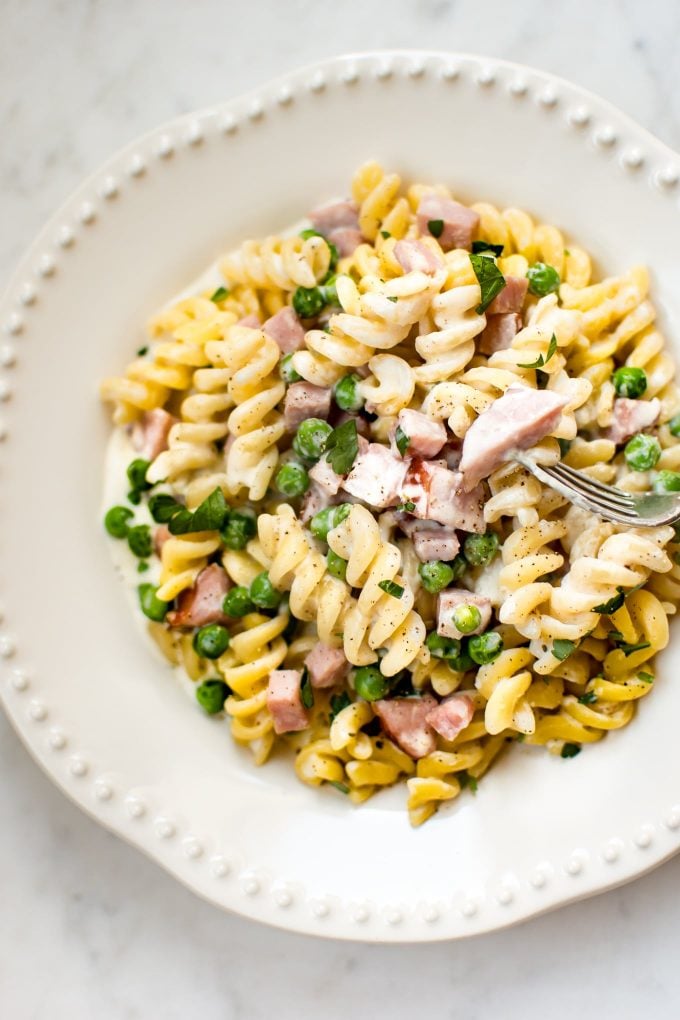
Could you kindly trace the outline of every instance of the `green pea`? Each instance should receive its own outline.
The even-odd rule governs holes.
[[[497,552],[499,544],[497,533],[488,530],[484,535],[474,534],[467,535],[464,545],[464,552],[465,558],[470,565],[477,566],[483,566],[491,562],[494,558]]]
[[[364,405],[364,401],[359,390],[360,377],[355,372],[342,377],[335,386],[334,391],[334,398],[337,405],[340,409],[349,412],[355,412],[360,410]]]
[[[127,492],[127,497],[128,501],[134,505],[140,505],[142,498],[141,491],[134,489]]]
[[[347,518],[351,510],[352,504],[348,503],[344,503],[339,505],[326,508],[320,511],[312,517],[309,523],[309,527],[311,532],[315,537],[325,541],[327,538],[329,531],[334,529]]]
[[[229,550],[243,550],[247,544],[257,533],[257,526],[255,516],[251,513],[232,510],[229,515],[226,523],[221,532],[222,541]]]
[[[157,598],[157,592],[158,588],[152,584],[148,583],[138,585],[138,593],[140,605],[143,613],[150,619],[156,622],[162,622],[165,618],[168,608],[168,603]]]
[[[325,296],[321,288],[317,287],[308,288],[302,287],[298,287],[293,294],[292,304],[295,311],[298,316],[303,319],[316,317],[324,308],[326,303]]]
[[[193,648],[199,657],[210,659],[217,659],[226,651],[230,642],[230,636],[228,630],[220,624],[209,624],[196,631],[193,640]]]
[[[426,638],[426,645],[433,657],[449,660],[455,659],[461,654],[461,643],[458,639],[453,639],[441,636],[435,631],[431,631]]]
[[[328,571],[330,575],[342,581],[346,580],[347,561],[332,550],[328,550],[326,558]]]
[[[668,493],[680,491],[680,473],[668,470],[661,470],[657,475],[653,483],[653,491],[656,493]]]
[[[680,437],[680,413],[674,416],[668,423],[669,430],[674,437]]]
[[[453,570],[453,580],[455,581],[460,579],[467,570],[469,565],[463,554],[459,554],[447,565]]]
[[[481,621],[481,614],[479,608],[473,604],[466,603],[458,606],[453,610],[452,619],[455,627],[463,634],[471,634],[480,627]]]
[[[325,305],[339,305],[339,300],[337,292],[337,276],[333,275],[330,272],[324,279],[321,287],[320,288],[324,298]]]
[[[650,435],[643,433],[638,433],[629,440],[624,450],[625,459],[629,469],[637,471],[646,471],[654,468],[661,454],[661,449],[657,439]]]
[[[137,458],[128,465],[127,472],[127,476],[131,485],[133,490],[142,491],[151,488],[151,483],[147,482],[146,478],[146,474],[150,466],[150,461],[141,458]]]
[[[158,523],[168,523],[175,514],[182,508],[172,495],[164,493],[159,493],[150,496],[148,505],[152,518]]]
[[[151,533],[148,525],[138,525],[129,529],[127,536],[129,547],[133,554],[141,559],[147,558],[151,555],[153,548]]]
[[[463,649],[460,655],[447,660],[450,668],[457,672],[465,673],[474,666],[474,662],[466,650]]]
[[[533,294],[540,297],[559,290],[560,282],[560,277],[557,271],[553,266],[540,262],[535,262],[527,271],[526,276],[529,281],[528,289]]]
[[[222,711],[224,707],[224,702],[230,693],[230,689],[226,683],[220,679],[210,679],[201,683],[196,689],[196,699],[203,709],[210,715],[216,714]]]
[[[228,591],[223,601],[223,609],[224,613],[234,618],[240,618],[251,612],[256,608],[250,596],[249,589],[244,586],[236,586]]]
[[[454,580],[454,570],[447,563],[440,561],[432,561],[419,564],[418,571],[422,584],[426,591],[435,594],[447,587]]]
[[[305,469],[301,464],[294,462],[288,462],[281,467],[277,473],[274,480],[276,488],[283,494],[289,497],[296,497],[301,495],[309,489],[310,482],[309,475]]]
[[[279,373],[284,382],[289,383],[300,381],[302,377],[295,369],[293,363],[293,354],[291,353],[281,358],[279,365]]]
[[[127,537],[129,529],[129,521],[133,516],[133,511],[126,507],[118,505],[110,508],[107,512],[104,519],[104,525],[106,530],[112,537],[120,539]]]
[[[324,451],[327,440],[333,430],[326,421],[316,418],[309,418],[301,423],[298,428],[292,445],[294,450],[300,457],[310,460],[318,460]]]
[[[354,678],[354,682],[356,693],[366,701],[371,702],[376,701],[384,697],[389,692],[389,680],[374,666],[366,666],[358,669],[355,674]]]
[[[473,662],[479,665],[484,665],[493,662],[500,654],[503,649],[503,641],[500,635],[494,631],[489,631],[482,634],[474,636],[469,639],[467,648],[469,655]]]
[[[271,582],[267,571],[264,571],[255,577],[250,586],[250,598],[257,607],[268,609],[272,609],[277,608],[282,598],[282,594],[275,589]]]
[[[636,367],[622,366],[614,372],[612,378],[615,389],[618,396],[635,399],[639,398],[645,391],[647,387],[647,376],[643,369]]]

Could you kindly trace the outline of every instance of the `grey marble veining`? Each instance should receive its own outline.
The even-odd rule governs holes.
[[[0,717],[0,1016],[9,1020],[185,1018],[244,1020],[359,1017],[515,1018],[676,1017],[680,1003],[680,970],[677,966],[680,858],[626,888],[535,920],[519,928],[464,943],[409,947],[357,946],[288,935],[223,914],[195,898],[147,860],[99,828],[62,797],[36,767]],[[674,0],[558,4],[552,0],[488,0],[483,4],[465,0],[255,0],[249,4],[229,0],[4,0],[0,6],[0,224],[0,285],[38,228],[77,183],[115,149],[164,119],[243,91],[288,68],[342,51],[384,47],[449,48],[519,60],[561,74],[607,97],[676,149],[680,149],[680,95],[676,57],[680,7]]]

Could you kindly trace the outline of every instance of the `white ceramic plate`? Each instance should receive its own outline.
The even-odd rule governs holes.
[[[612,107],[567,83],[527,68],[475,57],[410,52],[349,56],[298,71],[242,98],[169,123],[123,150],[81,187],[47,225],[22,262],[1,304],[1,526],[3,702],[24,743],[56,783],[88,812],[213,903],[289,930],[367,940],[412,941],[460,937],[500,927],[630,879],[677,851],[680,835],[677,722],[680,697],[672,682],[678,643],[661,661],[657,688],[632,725],[569,761],[515,748],[479,787],[417,831],[408,826],[403,785],[354,810],[344,799],[299,785],[288,763],[275,762],[257,771],[220,726],[195,708],[139,635],[111,564],[99,511],[108,417],[97,401],[97,380],[121,368],[142,341],[145,318],[230,245],[286,226],[315,205],[346,191],[353,168],[371,156],[408,178],[448,182],[462,197],[518,205],[575,236],[609,273],[643,260],[653,268],[654,296],[669,336],[680,335],[678,157]]]

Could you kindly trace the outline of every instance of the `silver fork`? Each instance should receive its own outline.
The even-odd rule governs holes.
[[[634,527],[656,527],[677,522],[680,518],[680,493],[659,494],[653,493],[637,494],[624,491],[602,483],[560,462],[550,467],[539,466],[526,451],[514,451],[511,458],[523,465],[533,476],[559,493],[572,503],[586,510],[593,512],[610,521]]]

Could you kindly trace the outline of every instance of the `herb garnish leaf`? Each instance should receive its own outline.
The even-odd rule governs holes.
[[[619,593],[607,601],[593,608],[593,612],[594,612],[606,615],[610,615],[616,612],[623,606],[625,598],[625,594],[623,590],[619,588]]]
[[[557,350],[557,339],[555,334],[553,332],[545,358],[540,354],[535,362],[531,363],[519,363],[518,367],[535,369],[543,367],[550,360]]]
[[[305,665],[302,672],[300,691],[301,702],[306,709],[311,709],[314,704],[314,695],[308,670]]]
[[[483,314],[494,299],[506,286],[506,280],[498,268],[493,258],[489,255],[471,254],[469,258],[474,272],[480,286],[481,294],[481,302],[476,308],[477,314]]]
[[[404,457],[410,442],[410,438],[403,430],[401,426],[397,426],[395,434],[395,442],[401,456]]]
[[[651,674],[645,672],[637,673],[637,679],[644,683],[649,684],[654,683],[654,676]]]
[[[492,252],[497,257],[501,256],[505,247],[501,244],[496,245],[485,241],[479,240],[472,242],[472,250],[473,254],[480,254],[486,251]]]
[[[411,501],[407,501],[398,505],[394,508],[398,512],[411,512],[416,509],[416,504]]]
[[[560,661],[563,661],[569,657],[576,649],[576,645],[574,641],[563,639],[557,639],[553,642],[552,655]]]
[[[229,508],[222,491],[218,486],[193,512],[179,505],[177,511],[170,519],[168,525],[169,531],[174,535],[205,531],[221,530],[229,513]]]
[[[444,228],[444,223],[443,219],[434,219],[428,221],[428,231],[433,237],[438,238],[442,235]]]
[[[221,302],[227,298],[229,294],[229,290],[223,286],[219,286],[214,292],[211,296],[210,299],[212,302],[217,303]]]
[[[330,700],[330,722],[332,723],[336,716],[345,708],[351,704],[351,700],[346,692],[342,692],[341,694],[333,694]]]
[[[403,586],[397,584],[389,579],[385,579],[378,583],[378,587],[387,594],[399,600],[404,594],[405,590]]]
[[[593,704],[597,700],[597,696],[594,691],[588,691],[578,698],[578,702],[581,704],[588,705]]]
[[[329,781],[329,784],[342,793],[346,795],[350,794],[350,790],[348,786],[340,782],[336,781]]]
[[[333,430],[328,437],[324,450],[326,458],[336,474],[345,475],[350,471],[358,453],[358,441],[356,421],[353,417]]]
[[[580,745],[573,743],[565,743],[562,748],[561,753],[561,757],[566,759],[575,757],[580,753],[582,749]]]

